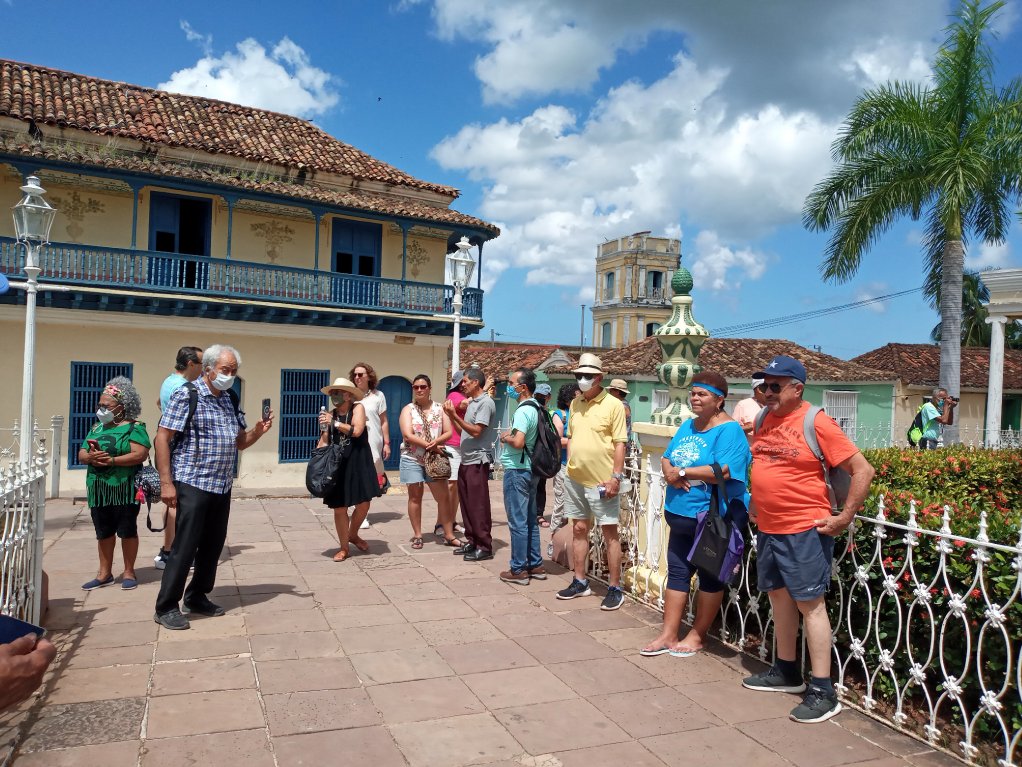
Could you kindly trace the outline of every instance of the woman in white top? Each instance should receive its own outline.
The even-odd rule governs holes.
[[[463,542],[454,536],[453,525],[454,514],[450,506],[450,499],[446,480],[433,480],[426,474],[424,465],[426,452],[441,452],[452,433],[451,422],[440,404],[431,400],[431,380],[424,374],[420,374],[412,381],[413,401],[403,408],[400,417],[402,439],[400,462],[400,479],[408,487],[408,512],[413,534],[410,545],[414,549],[423,549],[422,526],[422,504],[424,484],[428,484],[438,508],[438,523],[443,529],[445,543],[449,546],[460,547]]]
[[[349,379],[364,393],[361,402],[366,414],[366,424],[369,435],[369,441],[378,478],[384,474],[384,462],[390,458],[391,450],[385,395],[377,389],[378,379],[374,368],[367,363],[359,362],[354,365],[349,374]]]

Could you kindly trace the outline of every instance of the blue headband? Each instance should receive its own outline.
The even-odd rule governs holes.
[[[698,387],[704,389],[717,396],[726,397],[725,393],[713,386],[705,383],[700,382],[692,384],[692,387]]]

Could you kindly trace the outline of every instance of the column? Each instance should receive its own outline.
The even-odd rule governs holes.
[[[986,439],[985,443],[987,447],[998,447],[999,441],[1002,410],[1003,386],[1004,352],[1005,326],[1008,317],[1001,315],[990,315],[985,321],[991,325],[991,338],[989,364],[988,391],[986,409]]]
[[[131,249],[134,250],[137,244],[137,223],[140,186],[133,184],[131,185],[133,196],[132,222],[131,237]]]
[[[231,195],[224,195],[228,213],[227,226],[226,249],[225,260],[231,260],[233,227],[233,209],[238,197]]]

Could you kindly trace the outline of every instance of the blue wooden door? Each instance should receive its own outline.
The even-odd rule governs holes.
[[[402,439],[399,421],[401,410],[412,401],[411,383],[402,376],[388,376],[380,380],[377,387],[386,399],[391,455],[385,463],[386,470],[397,470],[399,466],[400,453],[399,449]]]
[[[332,271],[338,275],[333,280],[333,302],[368,307],[378,307],[379,286],[376,279],[380,274],[380,261],[382,230],[380,225],[360,222],[335,219],[332,228]]]
[[[209,257],[211,234],[211,202],[207,199],[153,192],[150,197],[149,251]],[[151,284],[175,288],[205,289],[208,284],[207,263],[183,259],[169,259],[149,257],[149,279]]]

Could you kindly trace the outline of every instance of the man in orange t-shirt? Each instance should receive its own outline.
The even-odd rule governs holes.
[[[743,686],[756,690],[806,693],[802,703],[790,712],[793,720],[806,723],[827,721],[841,710],[830,676],[831,628],[824,600],[830,580],[835,537],[847,528],[865,498],[875,471],[831,417],[819,412],[813,425],[827,466],[844,468],[852,477],[844,508],[833,516],[822,467],[804,438],[804,420],[811,405],[803,400],[806,372],[801,362],[784,355],[776,357],[756,377],[764,379],[759,391],[765,394],[767,413],[753,437],[750,517],[757,525],[757,561],[758,589],[769,594],[774,620],[778,655],[774,667],[744,679]],[[808,688],[795,664],[799,614],[803,616],[813,675]]]

